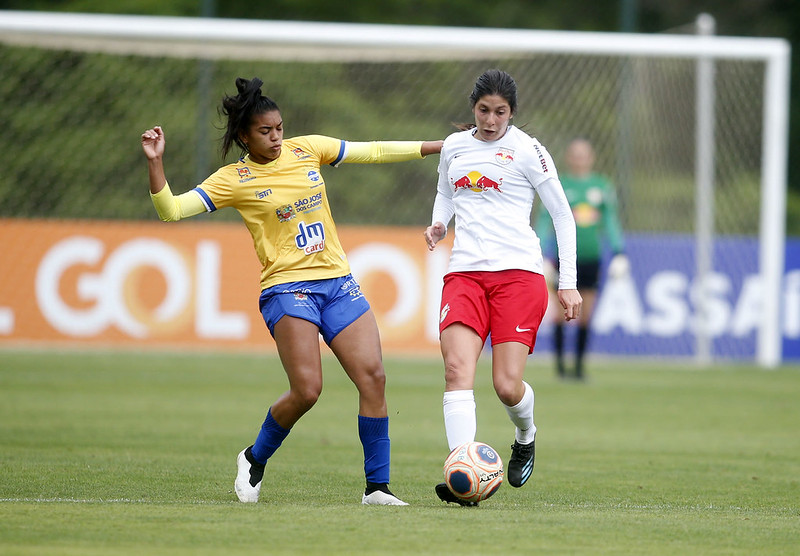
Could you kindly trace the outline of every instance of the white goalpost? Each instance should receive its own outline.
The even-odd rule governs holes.
[[[687,254],[686,272],[695,276],[685,295],[698,315],[685,329],[694,344],[689,356],[702,363],[714,359],[714,338],[721,336],[708,327],[715,305],[704,305],[704,286],[714,278],[714,240],[720,235],[757,237],[757,278],[761,295],[753,358],[761,367],[772,368],[782,363],[782,302],[785,243],[790,46],[783,39],[722,37],[710,35],[664,35],[387,25],[346,24],[0,11],[0,44],[22,60],[30,50],[98,54],[127,60],[185,60],[196,73],[199,63],[227,63],[243,71],[258,67],[274,73],[288,71],[284,65],[264,66],[269,63],[308,65],[308,82],[296,85],[307,90],[335,77],[325,75],[324,64],[350,64],[341,71],[362,90],[376,90],[375,105],[406,87],[408,110],[418,102],[427,115],[443,111],[442,120],[460,117],[459,108],[474,77],[471,69],[500,61],[519,68],[521,86],[530,96],[525,105],[536,108],[528,113],[552,152],[584,128],[598,138],[598,152],[608,160],[604,169],[619,185],[625,231],[640,232],[645,241],[658,241],[659,234],[692,236],[694,254]],[[618,110],[625,102],[634,119],[631,132],[624,131],[633,162],[621,160],[620,130],[627,125]],[[724,213],[739,202],[743,215],[752,210],[752,198],[760,205],[754,226],[747,227],[736,213],[729,224]],[[757,132],[760,144],[748,146],[750,156],[738,158],[736,146],[721,148],[723,142],[738,145]],[[625,72],[630,71],[633,95],[620,94]],[[717,84],[719,70],[743,80]],[[194,74],[189,72],[190,90],[198,84]],[[752,174],[758,190],[743,181]],[[455,94],[441,86],[450,79]],[[447,105],[430,107],[434,97]],[[678,193],[684,181],[691,191]],[[650,314],[643,321],[665,316]],[[737,65],[728,71],[719,64]],[[759,129],[745,129],[754,121]],[[717,191],[717,176],[724,183]],[[728,300],[734,312],[736,300]],[[724,195],[723,205],[714,201]],[[667,163],[678,158],[674,168]]]

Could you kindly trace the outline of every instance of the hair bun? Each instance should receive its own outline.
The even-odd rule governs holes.
[[[256,98],[262,96],[261,87],[263,85],[263,81],[256,77],[250,80],[239,77],[235,82],[238,91],[241,96],[246,97],[252,96]]]

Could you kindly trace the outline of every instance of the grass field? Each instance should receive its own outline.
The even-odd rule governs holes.
[[[387,360],[393,460],[393,489],[410,507],[366,507],[359,504],[363,485],[362,456],[356,430],[356,392],[334,360],[326,360],[326,387],[318,404],[297,426],[268,466],[258,505],[241,505],[232,491],[236,454],[253,440],[270,402],[285,389],[285,378],[276,357],[248,355],[203,355],[0,351],[0,554],[48,555],[189,554],[794,554],[800,553],[800,368],[769,371],[741,366],[700,370],[675,364],[594,363],[587,384],[556,381],[549,366],[532,361],[527,377],[536,390],[537,458],[533,479],[521,489],[504,486],[478,509],[443,505],[433,493],[446,452],[441,411],[442,378],[439,360]],[[492,390],[485,361],[477,384],[478,439],[493,445],[506,460],[514,432]]]

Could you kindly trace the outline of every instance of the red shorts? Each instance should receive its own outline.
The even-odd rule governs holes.
[[[484,342],[491,332],[491,345],[512,341],[528,345],[530,354],[534,347],[538,330],[547,309],[548,301],[548,291],[543,275],[523,270],[511,269],[500,271],[487,271],[456,272],[445,275],[442,296],[439,327],[440,333],[451,324],[458,322],[470,327],[478,333]]]

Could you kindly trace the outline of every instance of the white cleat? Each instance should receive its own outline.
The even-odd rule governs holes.
[[[251,448],[247,448],[239,453],[237,459],[237,464],[238,470],[234,485],[235,491],[239,500],[244,503],[254,503],[258,502],[263,474],[264,470],[264,466],[257,463],[251,463],[246,454]]]
[[[410,505],[393,495],[377,490],[368,495],[363,495],[362,500],[362,504],[367,505],[382,505],[405,506]]]

